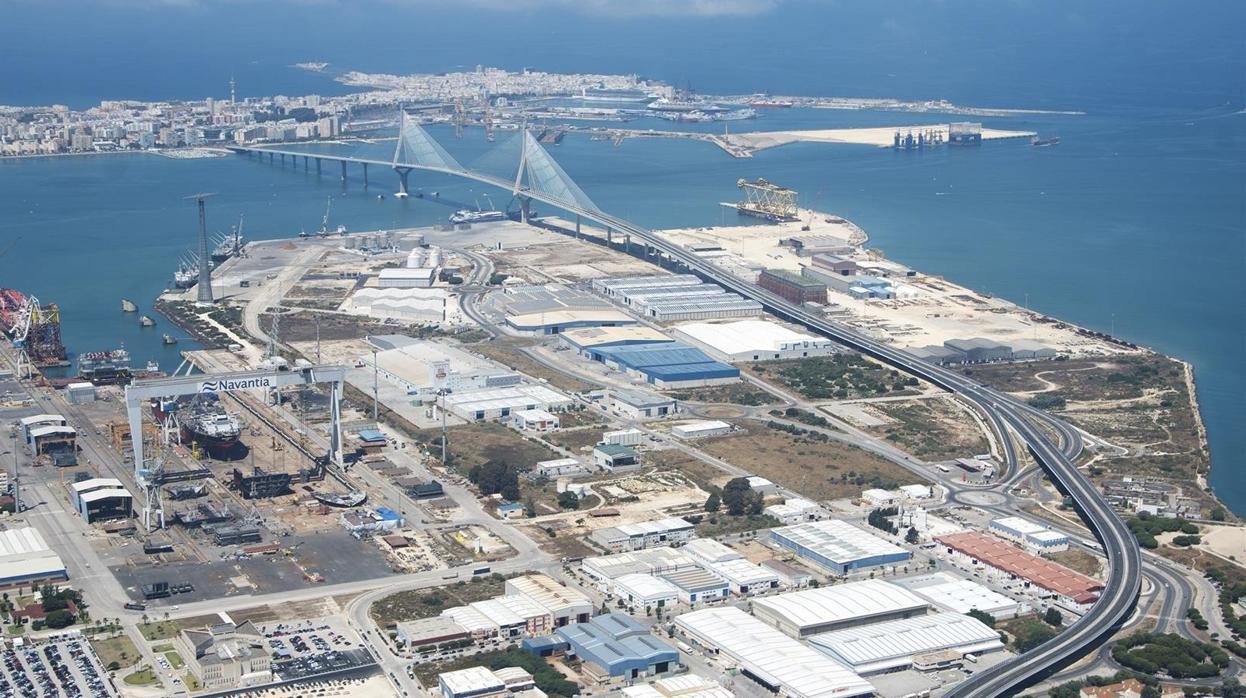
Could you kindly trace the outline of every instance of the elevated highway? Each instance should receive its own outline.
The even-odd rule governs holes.
[[[514,181],[445,164],[445,160],[435,164],[374,160],[263,148],[231,147],[234,152],[317,158],[342,162],[343,176],[348,163],[391,167],[400,174],[405,192],[406,172],[417,170],[461,177],[509,191],[522,202],[526,219],[527,201],[535,200],[596,223],[632,242],[644,243],[646,257],[659,256],[720,286],[761,303],[768,311],[969,400],[982,412],[1001,438],[1009,470],[1016,470],[1018,461],[1010,434],[1014,433],[1057,486],[1069,496],[1102,545],[1110,567],[1101,600],[1079,620],[1055,638],[1029,652],[978,673],[945,693],[950,698],[978,697],[991,698],[1015,692],[1095,649],[1116,628],[1128,619],[1141,588],[1142,564],[1135,538],[1092,484],[1081,475],[1074,463],[1083,450],[1082,436],[1074,427],[1012,397],[979,384],[962,375],[924,361],[788,301],[748,281],[732,275],[649,230],[602,211],[586,199],[579,201],[532,186],[532,177],[523,185],[530,145],[525,145],[518,175]],[[573,184],[560,191],[578,191]]]

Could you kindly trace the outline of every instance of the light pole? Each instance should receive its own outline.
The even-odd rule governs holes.
[[[443,388],[438,390],[438,394],[441,402],[441,420],[442,424],[441,437],[441,462],[444,468],[447,462],[447,432],[446,423],[445,400],[446,390]]]
[[[377,355],[378,353],[375,347],[372,352],[373,353],[374,375],[373,416],[374,422],[379,420],[379,407],[378,403],[379,385],[379,367]]]

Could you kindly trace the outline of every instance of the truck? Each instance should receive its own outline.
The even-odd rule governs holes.
[[[487,566],[479,567],[473,570],[472,575],[476,576],[488,574],[491,572],[491,567]]]
[[[144,611],[148,608],[145,603],[137,602],[126,602],[123,607],[128,610]]]

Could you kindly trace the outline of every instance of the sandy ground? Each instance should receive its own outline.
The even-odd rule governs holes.
[[[1104,342],[1077,334],[1075,330],[1055,322],[1039,322],[1039,316],[1008,300],[992,297],[939,277],[918,273],[913,276],[892,278],[896,282],[910,288],[912,298],[859,300],[835,289],[828,289],[828,316],[886,342],[905,347],[940,345],[948,339],[982,337],[1003,341],[1022,339],[1036,340],[1066,353],[1081,355],[1106,355],[1120,350]],[[658,231],[662,236],[679,245],[716,244],[723,250],[705,254],[709,261],[736,276],[753,281],[761,268],[784,269],[798,273],[802,267],[812,264],[810,258],[797,255],[790,247],[779,245],[781,240],[794,236],[827,236],[844,240],[848,252],[839,255],[859,262],[904,268],[885,259],[879,251],[864,248],[865,234],[850,222],[835,216],[802,209],[799,221],[745,226],[712,227]]]
[[[1221,526],[1201,525],[1202,544],[1198,546],[1203,549],[1226,558],[1236,559],[1239,563],[1246,560],[1246,527],[1222,525]]]
[[[903,134],[932,132],[940,134],[945,142],[948,135],[948,123],[910,126],[788,131],[771,131],[735,134],[725,137],[730,144],[748,147],[754,150],[760,150],[797,142],[815,142],[869,145],[880,147],[890,147],[893,143],[895,132],[899,131]],[[982,140],[996,140],[1014,138],[1027,138],[1036,134],[1028,131],[1013,131],[982,128]]]

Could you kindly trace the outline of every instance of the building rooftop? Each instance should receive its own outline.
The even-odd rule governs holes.
[[[553,579],[543,574],[532,574],[513,578],[506,581],[507,592],[524,595],[556,616],[568,610],[573,610],[586,606],[591,608],[592,604],[589,598],[577,590],[562,585]]]
[[[711,589],[720,589],[726,585],[726,581],[721,577],[701,567],[693,567],[662,573],[661,576],[675,586],[687,592],[696,592]]]
[[[707,562],[717,562],[742,558],[741,554],[722,543],[716,540],[708,538],[699,538],[688,542],[683,547],[684,551],[693,556]]]
[[[477,666],[454,671],[446,672],[439,675],[440,682],[450,691],[454,694],[473,695],[495,691],[504,691],[506,687],[504,682],[489,669],[481,666]]]
[[[789,696],[797,698],[844,698],[873,695],[874,686],[829,657],[789,637],[733,606],[700,609],[674,618],[675,625],[703,645],[715,648],[747,670],[771,684],[782,686]]]
[[[908,554],[907,551],[860,528],[839,520],[825,520],[797,524],[771,530],[773,535],[789,540],[837,563],[846,563],[876,556],[900,554]]]
[[[1020,550],[995,537],[972,531],[938,536],[935,540],[946,546],[1001,570],[1026,579],[1047,590],[1070,598],[1080,603],[1086,603],[1096,600],[1103,587],[1102,583],[1056,563]]]
[[[707,568],[736,584],[744,586],[749,586],[766,583],[776,583],[780,580],[775,573],[761,566],[742,558],[736,558],[716,562],[706,563]]]
[[[673,531],[691,530],[695,525],[679,517],[668,517],[660,519],[633,523],[620,524],[615,528],[630,536],[634,536],[660,534]],[[607,445],[598,445],[597,449],[602,449]],[[620,447],[630,451],[626,447]]]
[[[633,596],[643,599],[657,598],[677,595],[678,589],[672,584],[663,578],[640,573],[631,573],[617,578],[613,581],[617,587]]]
[[[679,325],[676,329],[681,333],[700,343],[714,348],[726,354],[746,353],[752,351],[774,351],[802,345],[817,346],[829,344],[830,340],[795,331],[776,323],[763,320],[742,320],[725,323],[690,323]]]
[[[674,341],[661,332],[647,326],[603,327],[572,329],[561,333],[562,339],[577,347],[583,348],[605,346],[618,344],[664,342]]]
[[[580,310],[568,309],[507,316],[507,322],[512,326],[523,329],[528,329],[580,322],[592,322],[622,324],[634,324],[638,322],[635,318],[621,311],[612,309],[592,309]]]
[[[932,574],[895,580],[896,584],[902,586],[935,605],[948,610],[965,614],[974,609],[993,615],[1014,612],[1019,606],[1018,602],[974,581],[955,577],[946,573],[938,572]]]
[[[774,616],[782,618],[793,627],[810,627],[823,625],[903,611],[921,611],[929,607],[927,602],[911,592],[890,582],[881,580],[866,580],[787,593],[753,600],[754,609],[764,609]]]
[[[1001,526],[1017,532],[1021,534],[1028,534],[1037,533],[1048,530],[1047,527],[1033,521],[1017,516],[994,519],[991,524]]]
[[[816,635],[809,638],[810,645],[862,672],[884,671],[909,664],[913,655],[948,649],[957,649],[966,653],[990,651],[1002,648],[1000,633],[976,619],[956,613],[941,613],[849,628]]]
[[[680,548],[656,547],[609,555],[589,557],[584,559],[581,564],[596,574],[612,579],[632,572],[659,573],[682,569],[697,568],[696,562]]]

